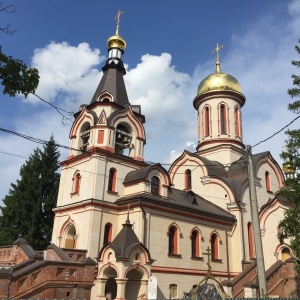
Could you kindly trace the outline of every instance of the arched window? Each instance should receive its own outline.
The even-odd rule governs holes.
[[[220,107],[220,128],[221,134],[227,134],[227,130],[226,117],[226,107],[223,103]]]
[[[210,135],[210,111],[208,106],[206,106],[204,110],[204,135],[205,137]]]
[[[196,257],[200,257],[200,235],[198,230],[193,230],[191,236],[191,248],[192,252],[191,255],[193,258]]]
[[[170,284],[169,287],[169,299],[174,299],[178,298],[178,289],[176,284]]]
[[[240,137],[241,136],[240,131],[240,126],[239,111],[238,107],[235,107],[234,113],[235,129],[235,135]]]
[[[108,189],[108,191],[115,192],[116,190],[116,179],[117,173],[116,169],[112,168],[109,171]]]
[[[290,249],[286,248],[283,248],[281,251],[282,258],[282,262],[283,260],[284,262],[291,257],[291,254]]]
[[[129,155],[130,150],[130,146],[132,137],[130,133],[130,131],[125,125],[121,124],[119,124],[116,129],[115,148],[115,152],[122,155]]]
[[[211,244],[211,248],[212,260],[213,260],[219,259],[219,238],[217,234],[215,233],[214,232],[211,236],[211,241],[210,239]]]
[[[90,132],[90,125],[89,123],[85,123],[81,128],[80,133],[80,140],[81,138],[80,145],[80,149],[85,152],[87,149],[89,144]]]
[[[160,181],[158,177],[157,176],[153,176],[151,179],[151,194],[159,195],[160,193]]]
[[[79,194],[81,179],[80,173],[76,173],[73,178],[72,194]]]
[[[105,226],[104,233],[103,245],[112,241],[112,225],[111,223],[107,223]]]
[[[176,227],[175,226],[171,226],[168,233],[169,237],[168,253],[171,254],[177,254],[178,248],[178,231]]]
[[[255,258],[254,244],[253,227],[251,223],[249,221],[248,226],[248,236],[249,252],[249,257],[251,258]]]
[[[67,230],[65,240],[64,247],[64,248],[75,249],[76,245],[77,236],[76,231],[76,229],[74,225],[72,225],[74,224],[70,225],[68,231]]]
[[[267,191],[271,191],[271,188],[270,175],[268,171],[266,171],[265,174],[266,189]]]
[[[192,181],[191,170],[189,169],[188,168],[185,172],[185,189],[192,189]]]

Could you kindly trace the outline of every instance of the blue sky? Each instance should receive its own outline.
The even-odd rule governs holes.
[[[206,76],[214,72],[214,57],[211,52],[215,47],[217,42],[224,45],[221,55],[221,67],[223,72],[233,74],[240,82],[247,102],[242,110],[244,143],[253,145],[268,137],[291,121],[295,116],[287,110],[287,105],[291,100],[285,91],[292,85],[291,74],[298,72],[289,62],[297,57],[294,48],[300,37],[300,1],[266,0],[231,0],[201,1],[197,0],[181,1],[170,0],[94,1],[60,1],[21,0],[6,2],[15,5],[17,11],[12,14],[1,13],[0,27],[9,23],[12,29],[16,29],[13,35],[0,34],[0,42],[3,52],[38,68],[41,76],[40,85],[36,93],[48,101],[68,111],[76,112],[82,103],[89,103],[102,75],[101,69],[107,56],[106,43],[108,37],[114,34],[116,23],[114,19],[119,8],[125,13],[121,16],[120,35],[128,42],[123,59],[127,69],[125,79],[130,102],[142,105],[142,112],[146,118],[147,143],[145,149],[145,159],[152,162],[169,163],[186,149],[194,152],[197,141],[196,113],[192,104],[199,83]],[[59,144],[69,145],[70,123],[62,124],[61,116],[54,110],[34,97],[25,100],[21,97],[11,98],[1,94],[0,127],[43,139],[48,139],[52,133]],[[7,194],[10,184],[18,179],[20,166],[25,162],[24,158],[4,154],[0,152],[0,200]],[[23,139],[0,132],[0,151],[27,157],[38,145]],[[278,161],[285,137],[283,133],[252,149],[254,153],[269,150]],[[68,154],[65,149],[61,153],[61,160],[65,159]],[[299,120],[292,125],[299,128]]]

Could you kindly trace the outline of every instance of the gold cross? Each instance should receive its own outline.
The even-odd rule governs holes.
[[[120,17],[123,13],[123,11],[119,10],[118,11],[117,16],[115,18],[117,21],[116,31],[116,35],[119,35],[119,31]]]
[[[219,57],[220,59],[219,51],[225,46],[221,45],[219,46],[218,42],[217,45],[217,47],[211,52],[214,53],[215,51],[216,55],[216,61],[219,62]]]
[[[208,253],[203,253],[203,255],[207,255],[208,256],[208,260],[207,264],[210,270],[211,268],[211,259],[210,259],[212,254],[210,249],[208,246],[206,250],[207,252]]]

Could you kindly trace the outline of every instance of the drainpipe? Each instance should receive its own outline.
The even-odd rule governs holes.
[[[139,204],[141,208],[143,215],[143,240],[142,238],[144,246],[146,246],[146,213],[144,209],[141,204],[141,200],[139,198]]]
[[[243,210],[239,202],[237,202],[237,204],[240,210],[241,217],[242,233],[242,237],[243,253],[243,260],[241,261],[245,261],[246,254],[245,253],[245,247],[244,232],[244,223],[243,214]]]
[[[227,249],[226,253],[227,252],[226,256],[227,262],[227,278],[228,276],[227,280],[230,281],[230,276],[229,261],[228,240],[228,232],[233,229],[234,225],[235,227],[237,222],[236,220],[233,225],[225,231],[226,233],[226,251]]]

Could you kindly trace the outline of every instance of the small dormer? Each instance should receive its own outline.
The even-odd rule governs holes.
[[[154,164],[156,165],[151,165],[131,172],[127,174],[124,181],[125,191],[125,196],[128,196],[132,194],[139,193],[146,193],[150,195],[156,196],[167,197],[168,195],[168,190],[171,183],[169,175],[165,169],[159,164]]]

